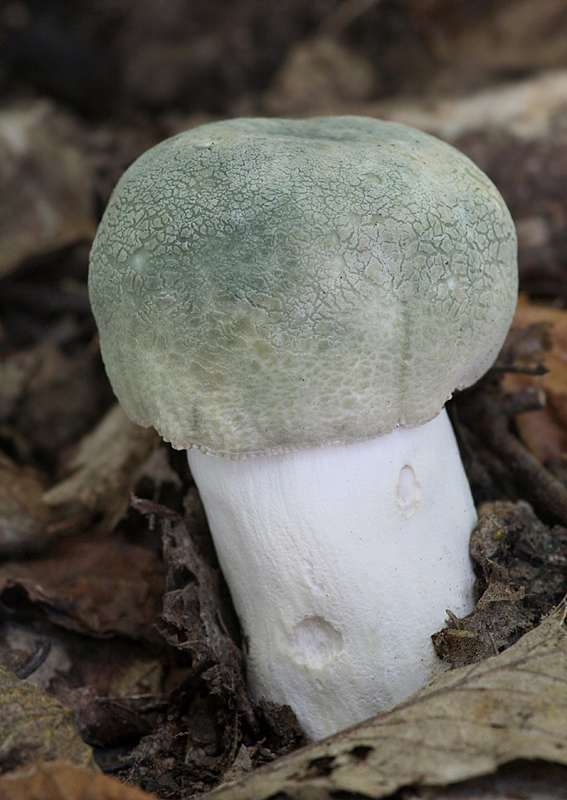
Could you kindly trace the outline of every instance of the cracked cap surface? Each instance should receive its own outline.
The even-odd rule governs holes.
[[[118,399],[134,422],[152,426],[177,448],[196,446],[213,453],[239,455],[275,452],[328,443],[363,440],[386,433],[399,425],[416,426],[436,416],[455,389],[473,384],[494,361],[511,323],[517,297],[516,237],[510,214],[493,184],[467,157],[433,137],[400,124],[359,117],[322,117],[305,120],[241,119],[204,125],[170,138],[142,155],[122,176],[106,210],[92,248],[89,287],[106,368]]]

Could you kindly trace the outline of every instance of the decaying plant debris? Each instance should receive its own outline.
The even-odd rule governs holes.
[[[410,797],[470,797],[493,785],[534,797],[538,791],[559,792],[566,781],[565,627],[561,600],[567,592],[567,47],[564,4],[555,0],[424,2],[333,0],[253,3],[190,2],[129,4],[88,2],[61,16],[58,2],[41,11],[34,4],[10,3],[0,17],[0,341],[0,798],[84,798],[90,790],[115,799],[190,797],[237,778],[237,784],[219,789],[218,798],[384,797],[403,790]],[[309,747],[290,709],[250,700],[244,679],[242,642],[185,458],[129,422],[115,403],[103,370],[86,291],[88,249],[98,220],[115,182],[132,159],[164,137],[213,118],[283,112],[292,115],[353,112],[409,121],[458,145],[498,184],[518,224],[522,297],[513,329],[498,361],[482,383],[453,400],[451,412],[480,517],[470,545],[477,572],[477,607],[465,620],[448,615],[448,626],[433,638],[439,655],[457,669],[395,709],[332,739]],[[41,40],[41,71],[33,66]]]

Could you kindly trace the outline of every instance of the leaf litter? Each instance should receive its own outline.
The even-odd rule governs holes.
[[[519,220],[522,274],[534,290],[544,281],[555,308],[521,304],[507,352],[482,384],[453,402],[452,409],[481,521],[473,536],[478,604],[465,621],[451,617],[437,647],[457,669],[425,692],[358,728],[276,762],[305,742],[289,709],[250,701],[244,681],[241,644],[186,461],[128,422],[115,407],[103,373],[85,289],[88,242],[112,186],[132,158],[164,136],[210,118],[211,108],[256,113],[274,100],[295,103],[319,84],[333,113],[355,100],[359,114],[375,107],[360,105],[387,84],[389,74],[408,89],[433,75],[437,84],[485,80],[502,70],[484,47],[471,49],[472,28],[450,12],[451,3],[435,0],[424,10],[392,11],[389,3],[346,3],[330,14],[312,4],[304,19],[301,2],[293,6],[283,35],[280,12],[265,16],[262,4],[243,4],[234,18],[228,14],[223,48],[228,69],[193,59],[192,86],[200,86],[205,74],[216,74],[219,101],[188,116],[186,109],[86,124],[51,101],[32,101],[0,119],[0,174],[8,203],[1,203],[0,396],[0,664],[7,673],[6,703],[30,696],[40,724],[35,729],[22,702],[18,744],[3,763],[0,794],[14,800],[41,795],[41,799],[142,796],[142,792],[69,762],[69,740],[90,764],[150,790],[162,797],[186,797],[265,765],[250,784],[234,784],[235,796],[264,796],[270,786],[277,797],[378,797],[377,792],[433,792],[455,780],[479,781],[471,775],[499,774],[504,781],[522,774],[513,791],[562,775],[563,754],[551,744],[565,728],[563,685],[553,670],[564,667],[564,633],[556,617],[544,618],[565,592],[564,543],[567,505],[564,312],[565,192],[561,169],[566,150],[559,115],[542,140],[522,141],[514,131],[462,133],[458,142],[494,176]],[[131,49],[153,13],[151,2],[131,29],[108,19],[115,55],[130,66],[113,80],[113,91],[132,102],[156,102],[156,95],[190,97],[171,71],[184,52],[165,40],[156,44],[162,82],[153,83],[140,47],[130,65]],[[526,21],[535,7],[539,19],[554,20],[559,12],[552,0],[515,10],[511,61],[523,59],[522,31],[528,29],[538,54],[548,53],[545,35]],[[26,35],[28,29],[23,6],[13,3],[2,18],[3,36]],[[255,106],[255,89],[237,81],[270,62],[273,82]],[[442,59],[422,50],[429,37],[450,41],[452,27],[458,34]],[[315,67],[309,76],[288,68],[299,55]],[[265,40],[247,54],[241,30]],[[522,759],[536,759],[546,768],[531,777]],[[480,39],[491,37],[493,18],[484,16]],[[531,640],[534,659],[516,654]],[[398,41],[382,20],[405,32]],[[511,19],[503,3],[493,19]],[[292,85],[284,91],[279,61]],[[68,42],[82,27],[69,24]],[[292,38],[284,60],[282,36]],[[313,35],[303,42],[307,16]],[[481,71],[468,67],[471,51]],[[10,75],[5,48],[0,61]],[[543,705],[556,699],[550,717]],[[128,507],[132,490],[140,500]],[[352,86],[354,72],[365,80]]]

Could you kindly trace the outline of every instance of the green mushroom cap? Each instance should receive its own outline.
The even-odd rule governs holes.
[[[177,449],[195,446],[212,453],[237,456],[277,452],[330,443],[360,441],[387,433],[399,426],[417,426],[436,416],[453,391],[473,384],[494,361],[511,323],[517,296],[516,237],[510,214],[494,185],[466,156],[436,138],[397,123],[347,116],[303,120],[241,119],[204,125],[170,138],[142,155],[123,175],[113,194],[92,247],[89,286],[105,364],[118,399],[134,422],[154,428]]]

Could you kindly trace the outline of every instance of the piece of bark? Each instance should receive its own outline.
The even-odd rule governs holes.
[[[494,774],[500,766],[521,759],[567,765],[567,631],[565,627],[565,609],[563,605],[541,624],[504,653],[474,665],[449,672],[408,699],[361,724],[314,745],[309,746],[246,777],[205,795],[209,800],[266,800],[277,797],[283,800],[329,800],[339,798],[383,798],[410,787],[414,790],[444,787],[475,777]]]

